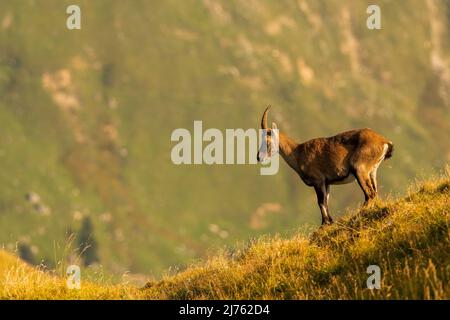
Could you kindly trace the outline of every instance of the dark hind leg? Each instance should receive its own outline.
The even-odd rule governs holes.
[[[322,225],[329,224],[331,224],[333,221],[328,212],[328,206],[329,190],[329,186],[324,183],[319,186],[314,187],[317,197],[318,204],[321,212],[322,218]]]
[[[328,223],[331,224],[333,223],[333,220],[329,212],[329,206],[328,206],[330,191],[330,185],[326,184],[326,197],[325,197],[327,213]]]
[[[364,206],[367,206],[371,201],[371,200],[375,198],[376,194],[375,186],[372,182],[371,178],[369,174],[365,172],[357,171],[355,175],[359,185],[363,191],[365,196],[365,199]]]

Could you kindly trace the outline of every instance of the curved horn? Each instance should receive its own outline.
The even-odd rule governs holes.
[[[269,105],[265,110],[262,117],[261,123],[261,127],[262,129],[266,129],[268,128],[267,123],[267,118],[268,110],[269,110],[271,106]]]

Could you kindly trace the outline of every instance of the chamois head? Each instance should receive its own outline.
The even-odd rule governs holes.
[[[264,111],[261,122],[261,127],[263,132],[262,137],[262,142],[257,155],[257,161],[262,163],[267,161],[278,152],[279,146],[279,135],[277,127],[275,123],[273,123],[271,128],[268,127],[267,122],[267,117],[270,106]]]

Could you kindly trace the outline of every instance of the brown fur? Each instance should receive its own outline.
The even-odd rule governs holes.
[[[392,157],[393,144],[382,136],[371,129],[366,128],[348,131],[330,137],[313,139],[303,143],[297,143],[283,133],[279,133],[279,152],[289,166],[297,172],[304,183],[309,186],[314,187],[322,216],[322,224],[333,223],[328,210],[329,185],[348,183],[355,178],[365,194],[365,206],[376,197],[377,191],[376,173],[379,165],[383,160]],[[267,130],[267,145],[271,145],[272,134],[268,133],[273,129],[267,127],[267,109],[263,117],[263,129]]]

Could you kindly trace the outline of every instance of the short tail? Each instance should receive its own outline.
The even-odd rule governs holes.
[[[389,141],[387,144],[388,146],[387,152],[386,153],[384,159],[388,159],[392,157],[393,153],[394,147],[393,143]]]

